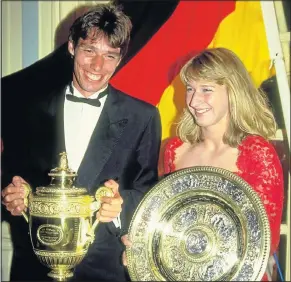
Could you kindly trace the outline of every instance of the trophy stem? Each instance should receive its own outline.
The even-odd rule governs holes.
[[[71,278],[73,276],[73,272],[71,270],[65,269],[52,269],[52,271],[47,274],[48,276],[52,278],[56,281],[68,281],[68,278]]]

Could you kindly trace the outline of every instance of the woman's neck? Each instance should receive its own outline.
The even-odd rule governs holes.
[[[219,129],[211,128],[203,128],[202,130],[203,142],[203,146],[209,150],[216,151],[220,150],[220,149],[225,147],[226,145],[223,141],[224,131],[218,128]]]

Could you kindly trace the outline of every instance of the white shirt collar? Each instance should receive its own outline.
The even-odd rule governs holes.
[[[66,89],[66,94],[70,94],[76,96],[76,97],[85,98],[84,95],[81,94],[78,90],[73,84],[73,81],[70,86],[69,84]],[[98,97],[99,93],[103,92],[106,88],[107,90],[108,85],[107,83],[107,85],[90,96],[89,95],[88,99],[96,99]],[[71,86],[73,88],[73,92],[72,94],[70,90]]]

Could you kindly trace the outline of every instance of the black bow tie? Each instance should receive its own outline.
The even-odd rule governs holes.
[[[107,89],[100,93],[96,99],[90,99],[78,97],[75,96],[70,94],[66,94],[66,99],[73,102],[84,103],[88,104],[93,106],[100,107],[101,105],[100,99],[103,97],[107,95]]]

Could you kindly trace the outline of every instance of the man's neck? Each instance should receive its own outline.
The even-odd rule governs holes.
[[[92,96],[98,96],[98,94],[104,91],[108,86],[108,84],[107,84],[99,90],[95,92],[85,92],[84,94],[84,91],[80,92],[74,85],[74,82],[72,82],[70,86],[71,93],[75,96],[79,97],[90,98],[88,97],[92,98]]]

